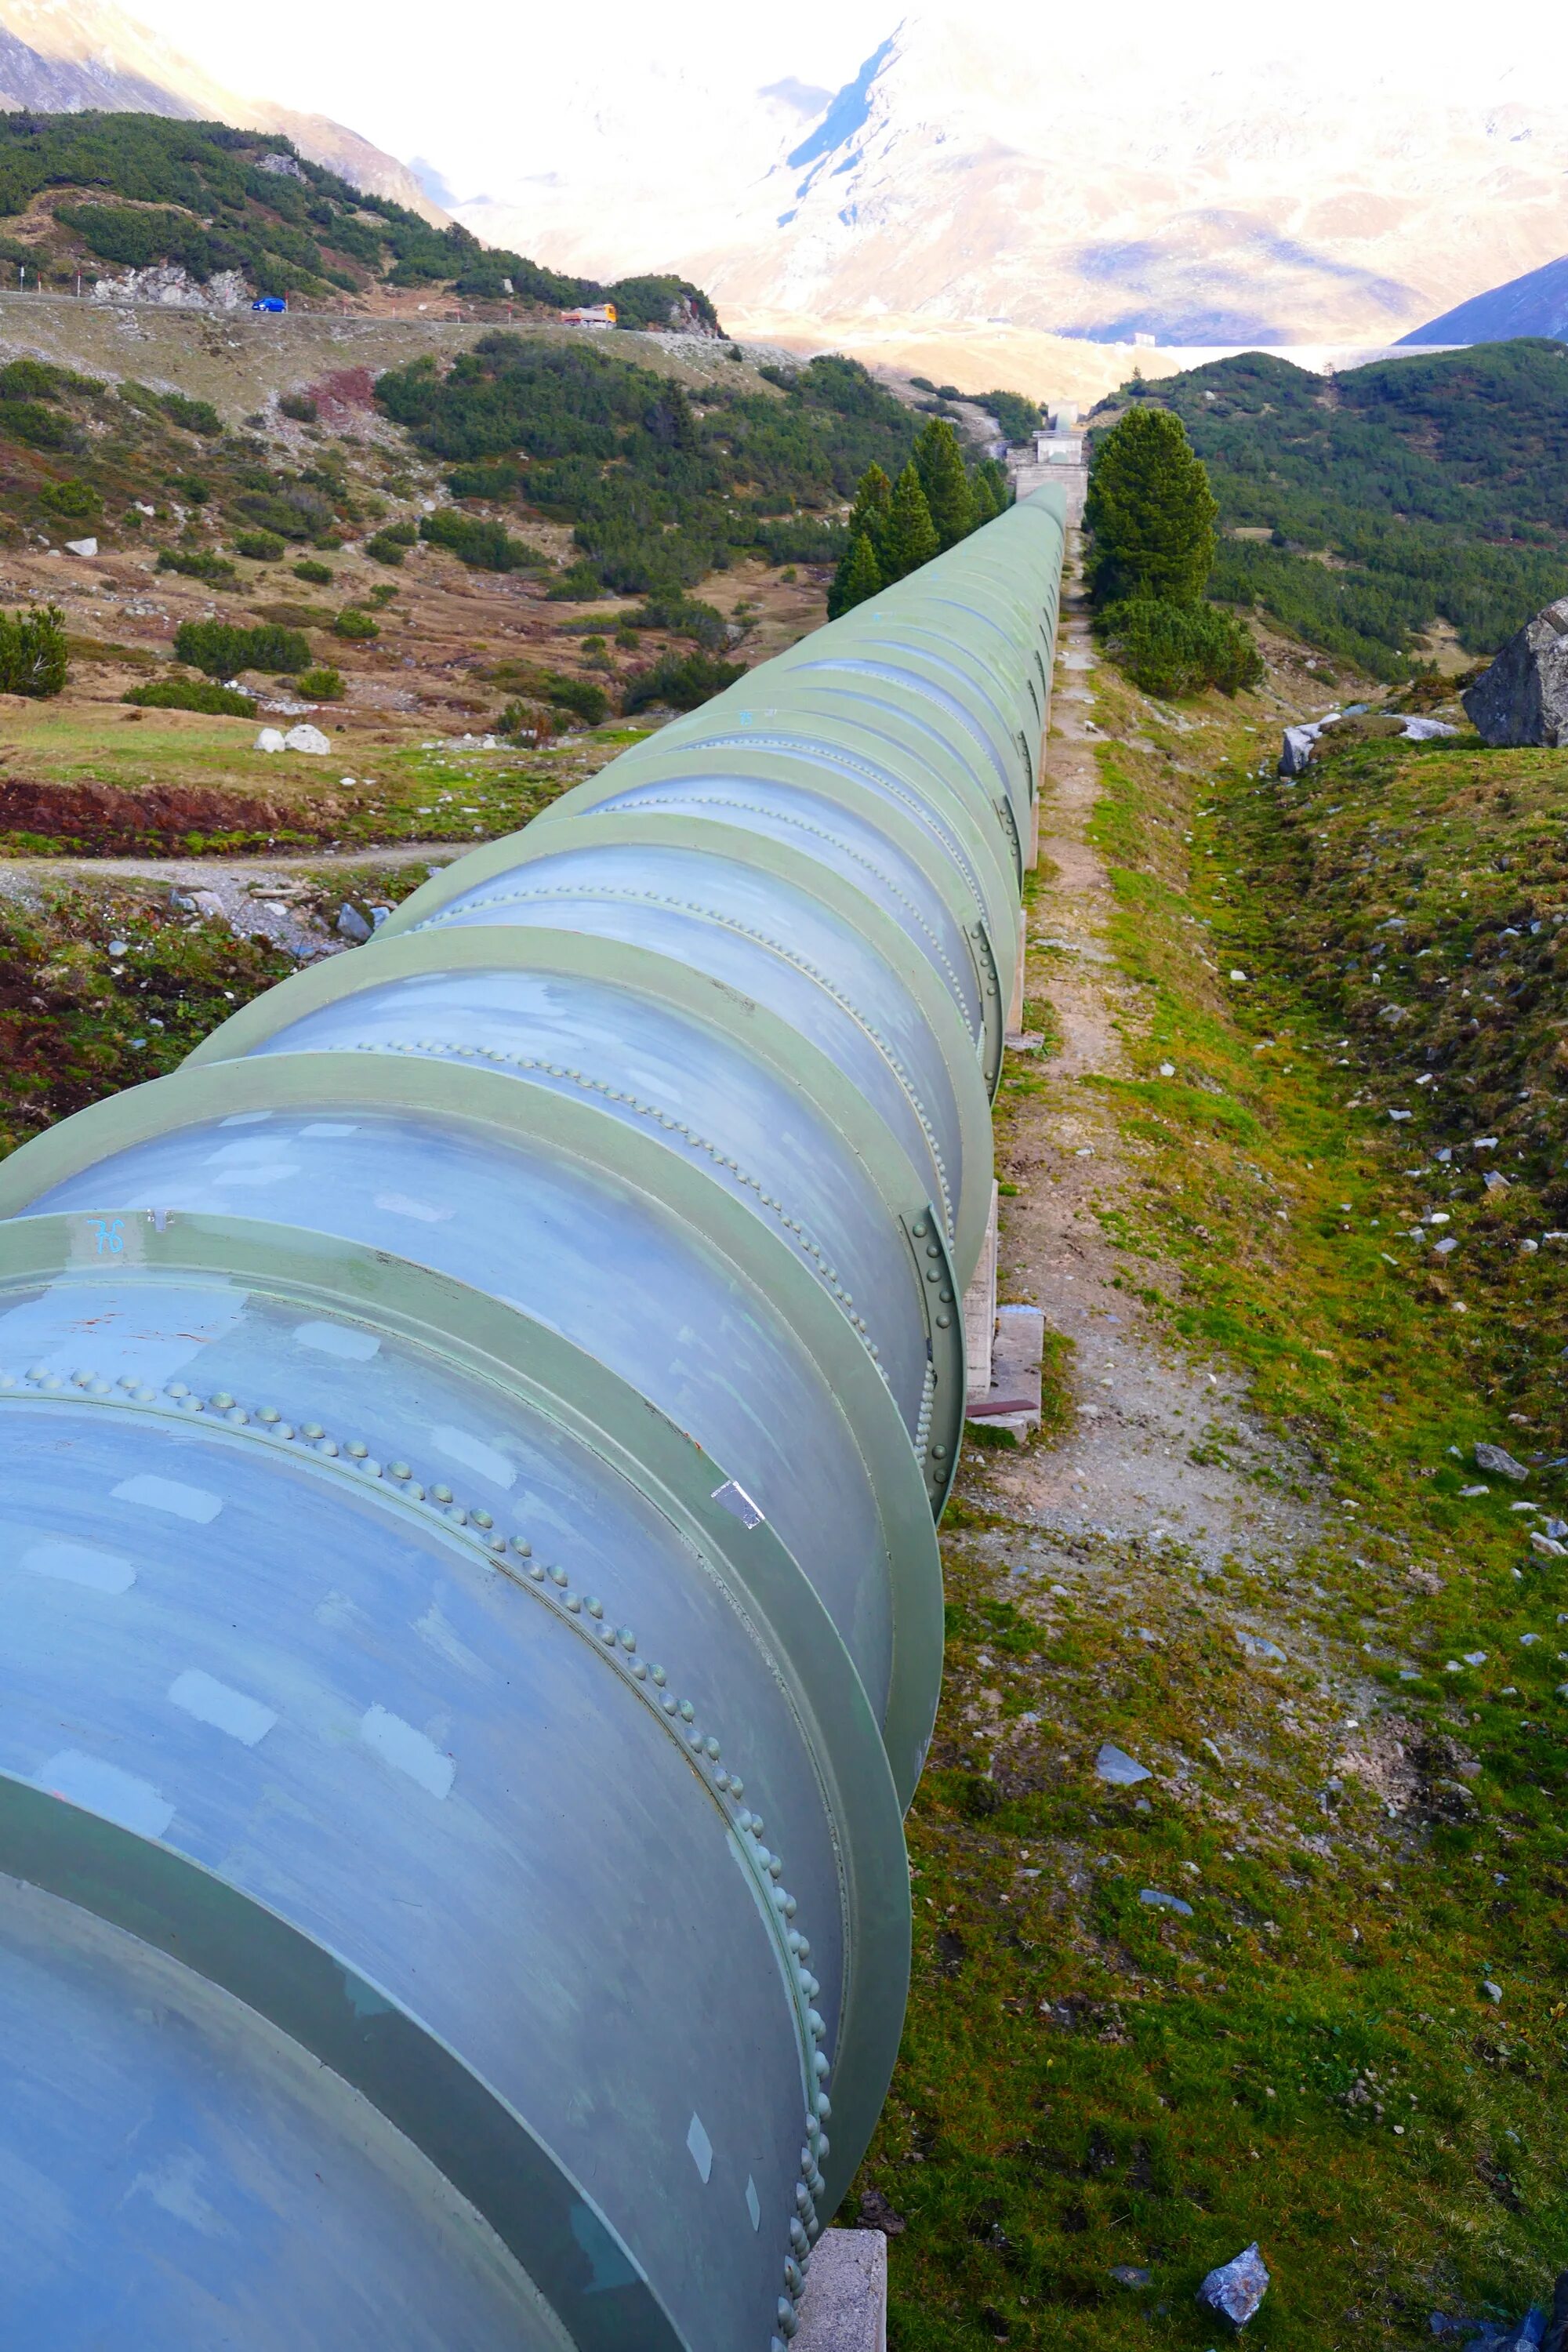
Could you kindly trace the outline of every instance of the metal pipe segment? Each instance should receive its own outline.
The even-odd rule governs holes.
[[[910,1904],[901,1825],[934,1722],[942,1646],[936,1520],[958,1455],[965,1390],[962,1302],[989,1214],[991,1131],[1051,669],[1064,513],[1048,490],[629,751],[527,827],[436,874],[364,948],[307,969],[228,1021],[176,1074],[95,1106],[24,1148],[0,1177],[0,1565],[6,1633],[0,1744],[0,2156],[12,2218],[0,2304],[6,2340],[69,2352],[217,2346],[296,2352],[775,2352],[793,2335],[812,2245],[863,2153],[893,2067],[907,1988]]]

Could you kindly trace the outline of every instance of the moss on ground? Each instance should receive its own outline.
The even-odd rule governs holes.
[[[943,1531],[949,1607],[948,1677],[932,1758],[909,1824],[916,1917],[913,1994],[894,2093],[855,2189],[893,2208],[891,2344],[900,2352],[989,2346],[1209,2347],[1217,2339],[1193,2296],[1205,2270],[1259,2239],[1275,2281],[1247,2341],[1317,2351],[1431,2341],[1430,2314],[1517,2315],[1545,2293],[1568,2245],[1568,1563],[1527,1541],[1564,1502],[1563,1245],[1519,1246],[1561,1222],[1563,956],[1556,954],[1568,755],[1355,753],[1291,793],[1274,782],[1258,708],[1206,700],[1169,719],[1102,669],[1095,715],[1108,742],[1093,835],[1110,870],[1125,1076],[1080,1081],[1118,1127],[1124,1176],[1099,1200],[1100,1223],[1158,1332],[1240,1373],[1278,1454],[1253,1472],[1300,1494],[1300,1539],[1210,1564],[1170,1540],[1063,1535],[1026,1515],[987,1456],[967,1455]],[[997,1106],[1003,1152],[1046,1138],[1073,1084],[1011,1067]],[[1115,1790],[1092,1769],[1106,1738],[1138,1756],[1154,1777]],[[1524,1486],[1474,1470],[1477,1440],[1506,1443],[1531,1469]],[[1425,974],[1432,962],[1473,995],[1468,1013]],[[1405,954],[1366,961],[1400,914]]]

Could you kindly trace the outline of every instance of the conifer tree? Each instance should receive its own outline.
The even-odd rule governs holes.
[[[828,593],[827,615],[832,621],[879,592],[883,583],[878,558],[868,533],[864,530],[854,536],[839,563]]]
[[[1193,450],[1181,420],[1168,410],[1141,404],[1128,408],[1095,452],[1084,517],[1094,541],[1088,569],[1091,590],[1100,604],[1137,596],[1192,606],[1200,600],[1217,551],[1214,525],[1218,510],[1205,466]]]
[[[891,506],[892,486],[882,467],[873,461],[860,477],[847,526],[848,548],[852,549],[857,537],[866,536],[881,571],[881,551]]]
[[[884,539],[881,563],[884,581],[889,583],[906,576],[938,554],[940,543],[916,466],[912,457],[901,473],[894,488]]]
[[[945,550],[968,534],[974,526],[973,501],[957,435],[947,418],[931,417],[919,433],[914,445],[913,458],[941,547]]]
[[[995,518],[999,510],[990,478],[984,468],[978,468],[971,484],[974,528],[978,529]]]

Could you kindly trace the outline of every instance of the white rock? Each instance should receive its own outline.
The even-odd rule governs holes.
[[[97,557],[98,550],[98,541],[95,536],[65,542],[67,551],[79,557],[86,558]]]
[[[328,737],[319,729],[308,723],[302,723],[290,728],[282,739],[283,746],[293,751],[320,755],[327,753],[331,748]]]
[[[285,737],[279,730],[272,727],[265,727],[260,730],[253,748],[260,751],[270,753],[281,751],[285,749]]]

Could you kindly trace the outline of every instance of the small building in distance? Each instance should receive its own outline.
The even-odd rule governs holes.
[[[614,303],[606,302],[601,305],[569,309],[563,311],[562,318],[563,323],[591,328],[606,329],[616,328],[617,321],[617,312]]]

